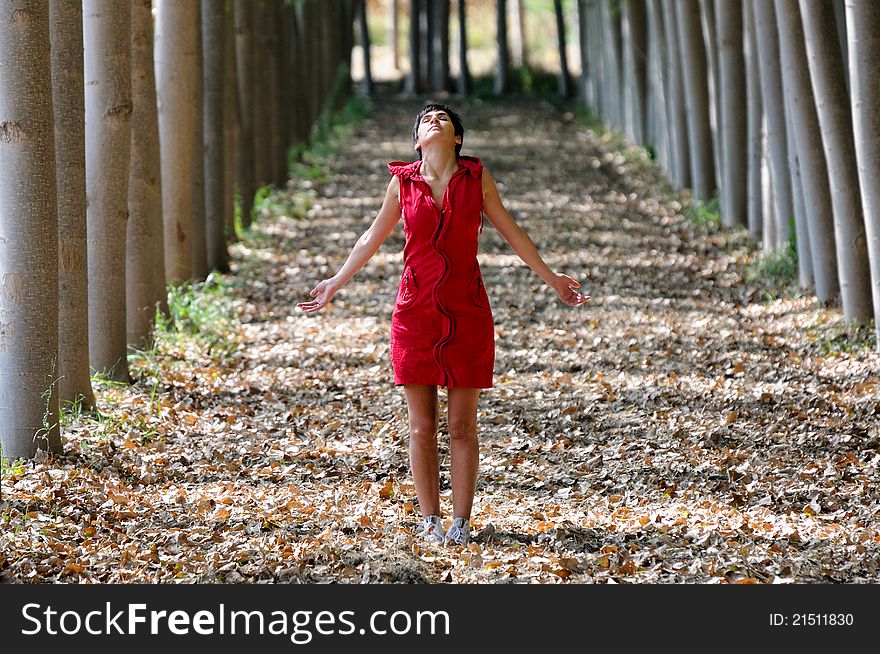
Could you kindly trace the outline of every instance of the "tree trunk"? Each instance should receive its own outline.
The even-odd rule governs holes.
[[[591,107],[596,116],[601,116],[607,120],[604,114],[604,108],[606,104],[607,86],[607,72],[604,66],[603,57],[605,35],[603,31],[602,14],[600,6],[601,0],[586,0],[586,20],[588,56],[590,63],[593,102]]]
[[[468,49],[467,42],[466,0],[457,0],[458,6],[459,36],[459,68],[458,93],[464,96],[469,94],[471,90],[471,85],[470,74],[467,59],[467,53]]]
[[[844,69],[844,77],[848,95],[851,90],[849,70],[848,64],[845,63],[849,61],[849,54],[847,30],[845,0],[833,0],[833,6],[838,43],[841,53],[842,61],[845,62]]]
[[[647,131],[647,142],[654,149],[657,165],[668,174],[670,173],[670,157],[668,137],[668,102],[665,90],[669,66],[669,54],[665,45],[666,39],[660,0],[648,0],[646,5],[647,27],[649,49],[647,59],[648,65],[649,101],[647,105],[648,114]]]
[[[720,80],[718,46],[718,32],[715,0],[700,0],[700,15],[707,62],[709,110],[709,116],[712,139],[712,147],[715,175],[715,188],[722,188],[721,172],[723,167],[722,160],[723,143],[720,138],[721,113]],[[729,0],[734,2],[739,0]]]
[[[813,264],[813,255],[810,243],[810,216],[807,209],[800,164],[799,160],[797,140],[792,122],[793,112],[791,108],[791,100],[785,92],[784,103],[784,113],[790,117],[785,123],[785,131],[788,148],[788,163],[791,173],[790,179],[795,221],[794,227],[798,259],[799,277],[799,285],[805,289],[811,289],[815,287],[815,278]],[[787,242],[782,240],[779,245]]]
[[[646,15],[645,0],[625,0],[622,18],[624,64],[624,103],[625,121],[627,132],[635,143],[644,146],[646,142],[647,102],[647,84],[646,55],[648,47],[646,28]]]
[[[748,112],[747,121],[747,182],[746,223],[753,239],[760,241],[764,231],[764,218],[762,184],[762,174],[764,163],[763,109],[756,49],[755,27],[750,0],[746,0],[742,6],[743,16],[743,54],[745,62]]]
[[[207,260],[205,195],[204,158],[203,70],[202,51],[201,14],[201,0],[196,0],[196,25],[194,37],[195,43],[194,58],[195,72],[194,83],[191,89],[191,101],[193,109],[193,134],[192,138],[193,156],[192,223],[192,264],[191,281],[203,281],[208,275]]]
[[[0,234],[0,256],[3,290],[0,294],[0,410],[2,455],[10,460],[33,457],[38,448],[60,453],[62,449],[59,425],[58,364],[59,243],[55,148],[53,132],[52,87],[48,2],[7,1],[5,18],[0,24],[0,97]],[[71,62],[78,54],[71,51]]]
[[[126,305],[127,343],[141,349],[148,349],[153,344],[153,332],[157,304],[162,314],[168,311],[165,281],[164,243],[162,207],[160,149],[153,53],[153,19],[151,11],[151,0],[137,0],[131,3],[131,80],[132,90],[131,151],[128,192],[128,221],[126,241]]]
[[[359,32],[360,44],[362,49],[364,70],[363,85],[363,92],[370,97],[374,93],[371,68],[370,43],[369,32],[367,18],[366,0],[356,0],[356,6],[359,28]]]
[[[794,220],[805,221],[804,215],[796,216],[793,200],[791,177],[797,170],[788,163],[788,147],[786,131],[786,117],[780,66],[778,34],[774,4],[765,0],[752,0],[757,46],[763,109],[765,113],[773,195],[776,232],[774,238],[765,245],[773,247],[789,242],[791,233],[790,221]]]
[[[61,407],[68,403],[80,403],[81,410],[90,411],[96,406],[90,379],[88,339],[88,304],[84,113],[82,5],[64,0],[51,0],[49,4],[51,47],[52,84],[54,115],[54,133],[57,179],[59,294],[59,354],[57,376],[59,380],[58,392]]]
[[[283,91],[287,79],[283,67],[283,45],[284,39],[283,28],[284,24],[283,15],[284,0],[273,0],[270,4],[271,20],[270,28],[271,64],[271,83],[269,96],[270,104],[270,134],[271,156],[270,166],[271,180],[276,187],[283,188],[287,180],[287,150],[289,143],[287,136],[288,132],[286,124],[286,104]]]
[[[578,85],[580,95],[585,106],[593,110],[595,109],[594,103],[595,99],[593,91],[593,81],[590,68],[591,64],[589,53],[588,22],[588,15],[587,8],[588,0],[577,0],[578,31],[579,43],[579,57],[581,73]]]
[[[253,0],[253,17],[252,43],[254,60],[252,97],[254,104],[253,137],[255,151],[254,158],[255,191],[270,183],[271,142],[272,136],[270,124],[270,94],[271,72],[269,39],[267,35],[270,18],[268,10],[268,0]],[[329,93],[329,84],[322,95],[325,101]],[[331,67],[324,65],[324,74],[328,75]],[[329,53],[329,49],[325,47],[325,58]],[[326,14],[322,22],[326,22]],[[324,63],[329,64],[326,57]]]
[[[235,37],[234,19],[232,5],[224,2],[224,165],[224,243],[230,243],[238,240],[235,228],[235,144],[238,130]],[[220,269],[225,272],[228,268],[228,261],[227,266]]]
[[[256,191],[254,129],[255,110],[254,95],[254,71],[255,65],[253,43],[253,7],[250,0],[234,0],[234,14],[236,37],[236,69],[238,96],[238,128],[235,149],[235,177],[239,200],[242,227],[247,229],[251,223],[254,195]],[[299,6],[309,7],[306,2]],[[311,94],[316,91],[312,87]]]
[[[420,73],[422,64],[421,41],[420,36],[421,26],[421,0],[410,0],[409,5],[410,22],[409,29],[409,65],[410,69],[406,78],[405,87],[406,92],[414,94],[419,92],[421,87],[421,77]]]
[[[708,72],[700,20],[700,10],[697,0],[680,0],[676,8],[684,74],[688,130],[688,139],[690,146],[691,173],[695,200],[709,201],[715,193],[715,172],[712,147],[708,82]]]
[[[817,299],[823,306],[839,301],[840,289],[837,268],[834,227],[826,164],[807,62],[801,18],[796,0],[776,0],[775,4],[782,60],[782,76],[792,134],[796,140],[798,160],[807,218]]]
[[[511,18],[510,29],[511,62],[513,66],[521,67],[528,66],[528,51],[526,35],[527,30],[526,25],[526,14],[523,0],[508,0],[508,13]]]
[[[392,57],[393,67],[395,71],[400,71],[400,65],[399,30],[399,9],[398,0],[388,0],[389,7],[388,14],[388,38],[392,52]]]
[[[845,81],[844,66],[836,31],[827,29],[835,20],[833,7],[824,0],[800,0],[807,55],[827,168],[834,219],[834,227],[842,305],[845,319],[864,321],[872,318],[871,283],[864,224],[860,196],[852,191],[859,186],[859,177],[856,163],[850,103]]]
[[[193,140],[193,129],[195,108],[192,103],[192,89],[195,83],[195,33],[197,28],[198,6],[186,0],[161,0],[157,3],[154,56],[161,151],[161,174],[166,282],[177,285],[190,279],[192,275],[192,226],[194,153]]]
[[[671,179],[677,188],[685,188],[691,186],[691,172],[689,136],[688,131],[688,114],[686,100],[681,43],[679,39],[678,18],[676,8],[672,2],[657,0],[662,6],[665,31],[664,35],[669,61],[666,92],[669,104],[668,119],[668,136],[670,144],[670,167]]]
[[[747,225],[747,112],[742,110],[743,99],[747,94],[743,53],[743,18],[741,1],[716,0],[716,18],[719,78],[718,82],[720,103],[718,141],[721,145],[721,186],[722,212],[726,226]]]
[[[601,23],[602,45],[602,65],[604,70],[603,87],[603,115],[614,127],[623,128],[621,101],[622,65],[619,32],[620,34],[620,21],[619,16],[613,15],[607,2],[599,1],[599,11]]]
[[[110,379],[126,383],[130,381],[127,363],[126,286],[124,261],[128,213],[128,185],[131,145],[132,96],[131,91],[131,9],[129,3],[118,4],[112,0],[85,0],[84,5],[84,62],[88,253],[90,366]]]
[[[203,166],[207,269],[228,270],[228,255],[224,235],[225,213],[225,129],[225,0],[201,0],[201,17],[203,78]]]
[[[494,90],[496,94],[503,94],[509,92],[510,88],[509,72],[510,70],[510,59],[507,34],[507,21],[506,0],[495,0],[496,8],[496,37],[497,51],[495,85]]]
[[[880,349],[880,173],[880,95],[880,78],[877,74],[877,63],[880,59],[880,15],[873,4],[864,1],[846,0],[846,17],[848,34],[849,74],[855,150],[870,265],[875,329],[878,333],[877,344]]]
[[[427,32],[425,42],[427,57],[427,69],[428,89],[436,93],[449,90],[449,17],[450,9],[449,0],[429,0],[427,7]]]
[[[563,97],[567,98],[572,96],[571,80],[567,60],[564,16],[562,7],[561,0],[554,0],[554,7],[556,20],[557,38],[560,65],[559,92]]]

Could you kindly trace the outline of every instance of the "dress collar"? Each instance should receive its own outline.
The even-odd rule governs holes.
[[[420,180],[424,179],[419,171],[421,164],[421,159],[413,162],[394,161],[387,164],[391,174],[396,175],[402,179],[409,178]],[[467,156],[458,156],[458,164],[468,172],[475,178],[479,178],[482,171],[482,164],[479,158]]]

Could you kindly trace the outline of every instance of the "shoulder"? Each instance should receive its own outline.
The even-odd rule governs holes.
[[[422,161],[407,162],[399,161],[388,162],[387,166],[391,175],[403,180],[410,177],[418,171]]]
[[[478,157],[464,156],[458,156],[458,164],[464,168],[475,178],[479,179],[481,176],[484,169],[482,161]]]

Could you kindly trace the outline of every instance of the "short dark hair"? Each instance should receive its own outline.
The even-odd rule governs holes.
[[[449,116],[453,124],[455,136],[461,136],[463,142],[464,128],[461,117],[452,108],[447,105],[438,103],[429,103],[423,107],[417,116],[412,129],[412,137],[414,144],[418,139],[418,129],[421,121],[427,113],[435,111],[443,111]],[[455,149],[457,158],[460,154],[462,144],[458,143]],[[419,158],[421,159],[421,150],[418,149]]]

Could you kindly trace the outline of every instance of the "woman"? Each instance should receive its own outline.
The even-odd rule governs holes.
[[[459,156],[464,132],[460,117],[445,104],[427,104],[419,113],[413,127],[413,142],[420,159],[411,163],[395,162],[388,164],[392,178],[377,216],[355,245],[344,265],[333,277],[322,281],[309,293],[313,299],[296,305],[306,312],[319,311],[363,267],[383,243],[402,216],[406,243],[403,254],[404,269],[392,316],[391,351],[395,384],[404,386],[409,418],[411,468],[423,521],[422,537],[430,543],[466,545],[469,539],[469,523],[476,486],[478,464],[477,409],[480,389],[492,387],[494,356],[494,327],[490,308],[476,256],[484,214],[522,260],[556,291],[562,302],[575,307],[591,299],[576,290],[581,285],[567,275],[554,272],[545,264],[526,232],[518,226],[502,204],[494,180],[478,158]],[[447,532],[442,530],[439,488],[439,462],[437,442],[439,385],[448,388],[448,428],[451,441],[453,520]]]

